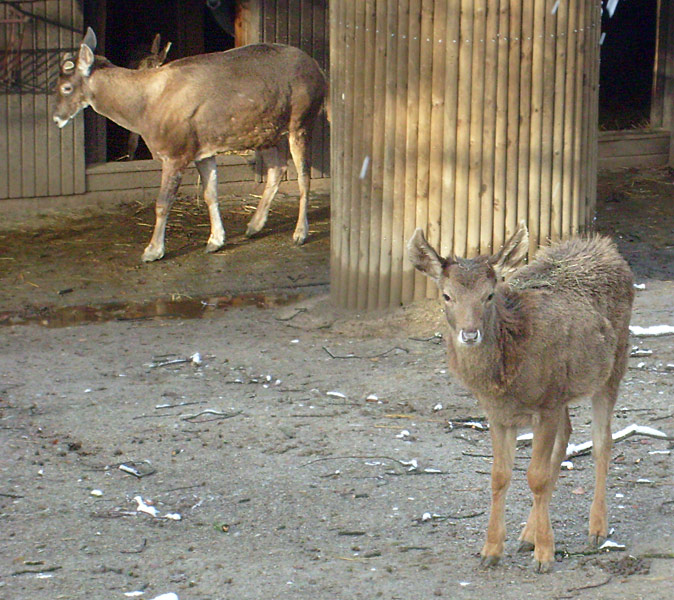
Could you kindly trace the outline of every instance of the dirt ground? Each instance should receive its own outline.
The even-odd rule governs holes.
[[[123,204],[108,212],[42,217],[29,223],[19,215],[0,214],[5,227],[0,233],[0,599],[120,599],[174,593],[180,600],[251,599],[573,598],[666,600],[674,584],[674,483],[670,442],[637,435],[614,444],[608,488],[611,539],[625,549],[590,554],[584,544],[593,484],[592,458],[580,455],[561,476],[551,508],[559,561],[550,575],[533,573],[530,555],[516,553],[517,536],[531,504],[525,474],[530,447],[519,446],[507,510],[508,542],[504,558],[495,569],[481,570],[478,555],[487,520],[491,450],[483,416],[472,399],[446,372],[439,305],[431,301],[386,314],[348,314],[332,307],[328,298],[329,207],[327,193],[314,194],[310,208],[311,236],[303,248],[291,245],[297,204],[289,187],[259,239],[242,237],[254,198],[229,197],[222,203],[229,244],[214,256],[202,253],[207,235],[205,209],[188,200],[179,202],[170,222],[165,260],[150,265],[139,263],[153,220],[151,205]],[[644,288],[637,293],[633,325],[674,324],[674,178],[668,170],[624,171],[600,176],[597,229],[614,235]],[[674,435],[672,336],[632,338],[636,351],[621,390],[613,431],[637,423]],[[572,408],[575,444],[590,438],[590,410],[583,404]],[[138,497],[158,511],[157,517],[139,510]]]

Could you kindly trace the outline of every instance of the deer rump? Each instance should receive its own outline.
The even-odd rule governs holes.
[[[308,234],[307,204],[310,182],[311,133],[316,116],[323,106],[327,91],[327,82],[317,62],[298,48],[277,44],[255,44],[223,52],[183,58],[154,69],[137,70],[118,67],[103,57],[95,56],[96,36],[89,27],[77,57],[66,56],[61,64],[61,71],[56,90],[57,100],[53,118],[59,127],[65,126],[79,111],[88,106],[125,128],[142,136],[155,159],[162,161],[162,183],[156,203],[156,220],[152,237],[143,254],[143,261],[153,261],[163,257],[167,216],[186,167],[194,160],[204,185],[204,198],[209,210],[211,231],[206,250],[213,253],[224,245],[225,237],[217,201],[217,170],[214,156],[220,151],[260,150],[267,169],[267,182],[256,211],[248,225],[247,235],[254,235],[264,227],[270,206],[286,169],[289,150],[297,169],[300,194],[298,219],[293,238],[296,244],[303,244]]]

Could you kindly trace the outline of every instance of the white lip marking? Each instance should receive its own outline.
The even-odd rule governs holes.
[[[478,329],[475,333],[472,332],[468,334],[462,329],[458,335],[458,342],[463,345],[476,345],[480,343],[482,339],[482,335],[481,330]]]

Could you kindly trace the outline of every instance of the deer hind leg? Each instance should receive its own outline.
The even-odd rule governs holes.
[[[222,222],[218,203],[217,186],[217,169],[216,158],[213,156],[197,161],[196,165],[201,178],[204,191],[204,199],[208,207],[211,229],[210,235],[206,247],[206,252],[215,252],[224,246],[225,240],[225,232]]]
[[[139,134],[130,131],[127,144],[127,160],[131,161],[134,160],[136,151],[139,143]]]
[[[533,503],[530,530],[533,529],[534,557],[535,568],[539,572],[545,572],[550,569],[554,561],[554,538],[549,513],[549,504],[560,467],[556,462],[561,454],[561,450],[557,450],[553,464],[553,453],[555,447],[560,448],[563,440],[568,438],[566,433],[559,434],[560,427],[564,427],[563,420],[566,407],[563,411],[540,414],[534,419],[533,427],[534,433],[531,462],[527,474],[527,479],[533,495]],[[527,537],[531,537],[531,533],[527,533]]]
[[[593,501],[590,509],[589,530],[589,546],[594,547],[603,543],[608,533],[606,494],[606,483],[612,445],[611,420],[613,410],[617,397],[618,380],[614,385],[611,381],[603,390],[596,393],[592,399],[593,416],[592,421],[592,435],[593,447],[592,452],[595,464],[595,485]]]
[[[259,232],[265,225],[271,203],[276,195],[281,181],[287,169],[287,155],[284,147],[273,147],[261,151],[263,163],[267,166],[267,181],[261,199],[255,212],[247,227],[246,236],[250,237]]]
[[[560,422],[550,460],[550,475],[552,479],[550,490],[550,496],[554,489],[560,472],[561,462],[565,459],[569,439],[572,429],[568,408],[565,406],[560,418]],[[535,546],[535,514],[532,506],[527,522],[520,535],[520,542],[519,551],[524,552],[533,550]]]
[[[481,551],[481,565],[486,566],[492,566],[498,563],[503,553],[506,532],[505,523],[505,505],[506,495],[511,479],[516,443],[516,429],[497,423],[490,423],[490,432],[494,458],[492,467],[491,482],[492,496],[490,514],[485,543]]]
[[[298,245],[302,245],[306,239],[309,227],[308,223],[307,210],[308,197],[310,188],[310,168],[309,164],[310,144],[310,139],[306,130],[299,130],[290,132],[289,140],[290,150],[298,175],[298,182],[300,194],[298,219],[293,236],[293,241]]]
[[[170,163],[164,162],[162,169],[162,175],[160,191],[156,201],[155,210],[156,219],[153,234],[149,244],[145,249],[142,257],[142,261],[149,262],[160,259],[164,256],[164,242],[166,225],[169,212],[182,178],[182,169]]]

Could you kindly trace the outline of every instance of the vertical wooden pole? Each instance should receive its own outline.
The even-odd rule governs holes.
[[[498,20],[496,34],[497,55],[495,67],[496,75],[495,137],[493,211],[493,218],[491,248],[495,249],[502,246],[506,233],[506,206],[508,190],[507,185],[508,161],[508,132],[509,120],[508,109],[509,105],[508,88],[510,75],[508,46],[510,35],[509,31],[510,9],[510,3],[506,0],[501,0],[498,11]]]

